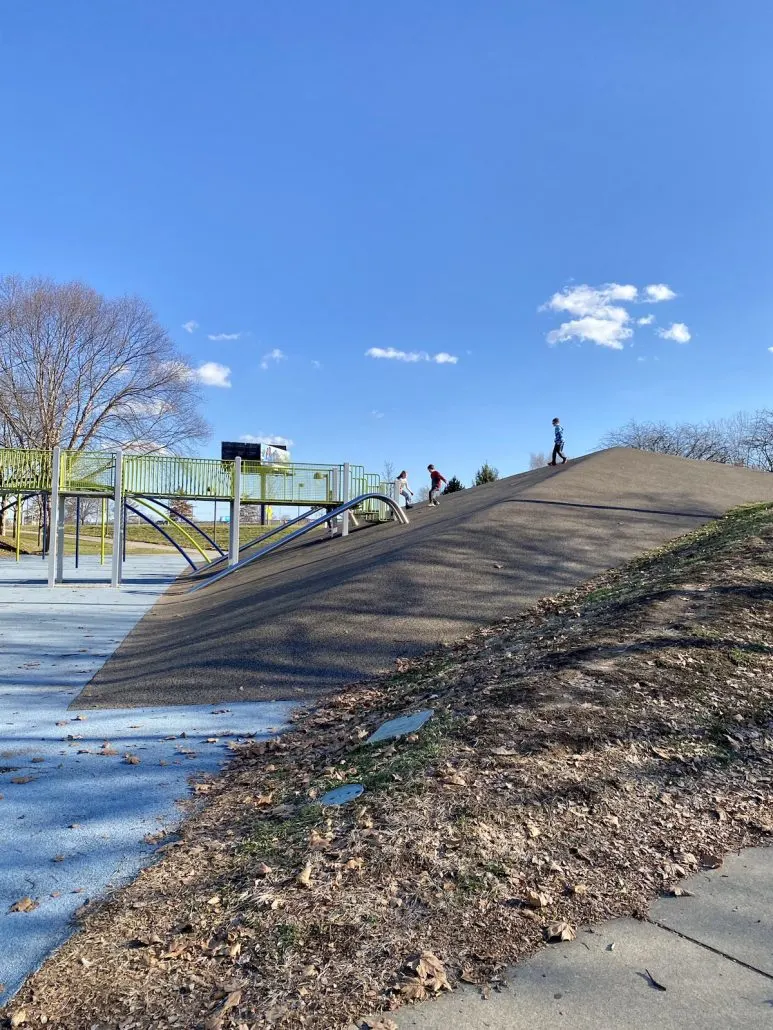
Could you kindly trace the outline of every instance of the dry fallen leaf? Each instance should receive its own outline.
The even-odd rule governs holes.
[[[723,863],[723,859],[721,856],[704,853],[700,855],[700,867],[708,869],[716,869],[721,867]]]
[[[216,1011],[204,1021],[205,1030],[220,1030],[224,1019],[228,1012],[240,1004],[242,994],[241,990],[237,990],[230,993]]]
[[[413,974],[401,987],[401,993],[406,1001],[419,1001],[432,994],[438,994],[442,991],[451,989],[446,975],[444,966],[440,959],[433,953],[429,951],[423,951],[420,955],[408,960],[404,968]]]
[[[135,765],[140,764],[141,759],[137,756],[132,754],[124,754],[124,761],[126,764]]]
[[[10,1019],[10,1027],[15,1028],[20,1027],[27,1022],[27,1015],[25,1009],[17,1009],[12,1015]]]
[[[311,863],[306,863],[296,877],[296,882],[297,884],[306,888],[311,888],[311,876],[312,868]]]
[[[32,776],[20,776],[16,777],[12,777],[10,782],[16,784],[25,784],[36,781],[38,777]]]
[[[11,905],[8,911],[11,912],[27,913],[33,911],[39,907],[39,902],[38,902],[27,895]]]
[[[535,909],[546,907],[551,903],[549,897],[544,893],[531,890],[527,892],[525,905],[530,908]]]
[[[559,921],[549,925],[546,929],[545,933],[548,941],[573,941],[576,937],[576,932],[572,925],[564,921]]]
[[[255,874],[262,877],[268,875],[272,873],[272,868],[264,862],[258,864],[255,870]]]

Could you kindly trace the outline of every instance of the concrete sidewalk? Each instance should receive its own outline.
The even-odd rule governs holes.
[[[773,848],[751,849],[728,859],[721,869],[692,877],[683,885],[693,896],[660,899],[651,909],[647,921],[620,919],[580,933],[573,943],[550,946],[533,958],[507,971],[507,987],[484,998],[480,990],[466,986],[434,1002],[400,1010],[390,1017],[400,1030],[522,1030],[565,1026],[577,1030],[760,1030],[773,1027]],[[647,971],[664,989],[658,989],[649,978]]]

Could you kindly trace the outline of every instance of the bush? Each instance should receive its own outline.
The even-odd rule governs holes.
[[[460,491],[465,489],[464,484],[455,475],[448,481],[443,493],[448,494]]]
[[[496,481],[499,479],[499,471],[487,462],[485,462],[476,473],[473,485],[477,486]]]

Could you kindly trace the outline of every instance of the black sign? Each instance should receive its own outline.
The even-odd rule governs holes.
[[[237,456],[247,461],[261,462],[263,458],[262,449],[263,445],[259,443],[238,442],[231,442],[221,441],[221,460],[234,460]],[[277,444],[271,444],[270,447],[281,450],[287,450],[286,446]]]

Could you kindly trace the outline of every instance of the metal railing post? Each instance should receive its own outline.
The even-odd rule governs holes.
[[[230,504],[229,542],[228,565],[233,566],[239,561],[240,541],[240,518],[241,496],[241,457],[234,458],[233,475],[233,498]]]
[[[343,468],[343,485],[341,503],[346,505],[350,496],[350,467],[349,463],[344,463]],[[342,523],[341,536],[346,537],[349,533],[349,512],[347,508],[342,514]]]
[[[111,587],[118,588],[121,582],[122,550],[122,541],[123,537],[122,530],[123,503],[122,488],[123,456],[121,451],[117,451],[115,455],[114,474],[114,510],[113,543],[111,573]]]
[[[60,449],[57,445],[53,450],[52,461],[50,503],[50,523],[48,528],[49,538],[48,561],[48,586],[52,587],[57,584],[59,541],[59,518],[60,514],[59,495],[60,463]]]
[[[331,511],[327,511],[304,526],[286,535],[281,539],[265,547],[253,554],[241,560],[236,566],[226,568],[207,579],[193,586],[189,592],[194,592],[217,582],[238,569],[245,567],[299,538],[303,535],[320,527],[332,518],[336,518],[344,513],[342,505]],[[409,520],[404,512],[389,495],[377,493],[367,493],[353,498],[344,504],[353,507],[364,503],[371,499],[376,500],[387,505],[393,511],[398,522],[404,525],[409,525]]]

